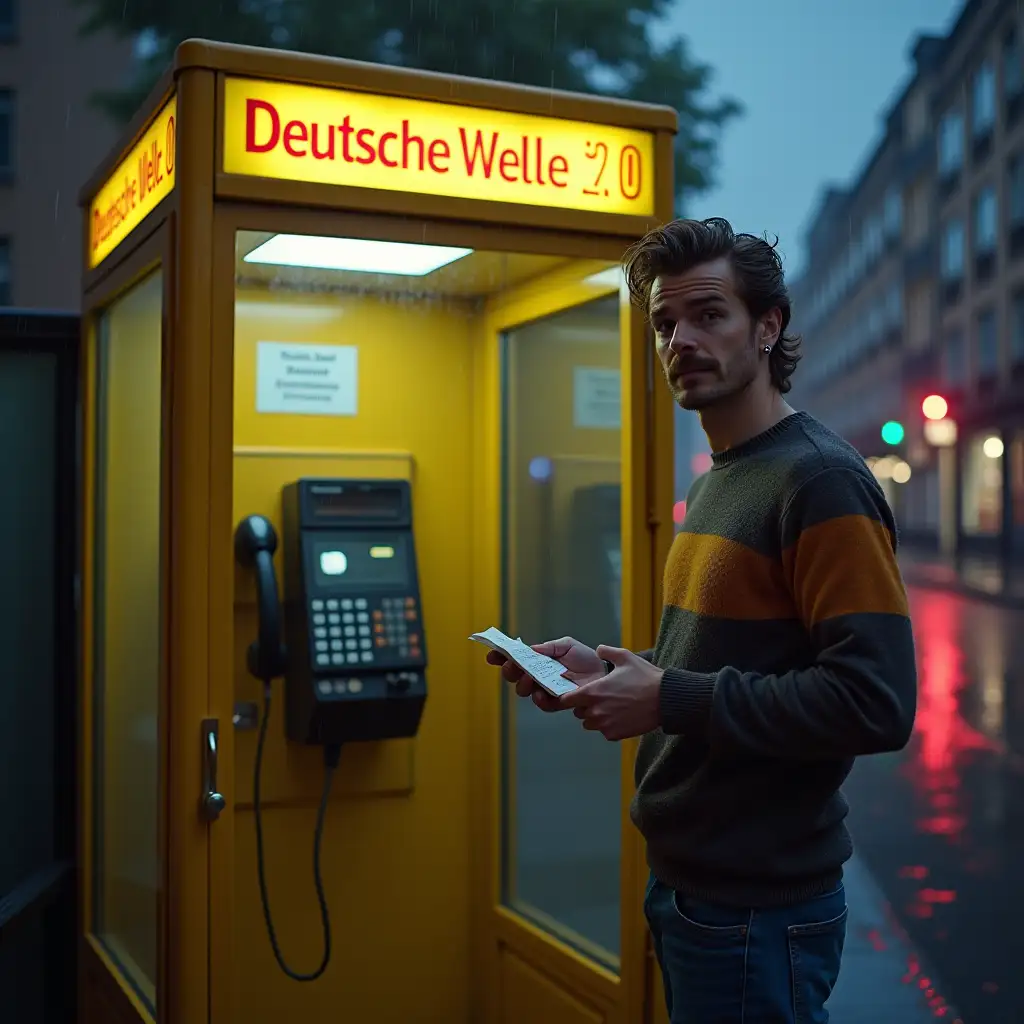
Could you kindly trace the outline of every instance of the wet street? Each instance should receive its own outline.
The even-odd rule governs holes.
[[[857,854],[890,904],[896,929],[902,927],[920,956],[909,955],[902,983],[920,989],[937,1019],[951,1020],[952,1004],[965,1024],[1013,1024],[1024,1020],[1024,987],[1020,975],[1024,945],[1020,933],[1024,904],[1024,613],[940,591],[910,588],[919,664],[919,705],[914,738],[904,753],[868,758],[858,764],[846,787]]]

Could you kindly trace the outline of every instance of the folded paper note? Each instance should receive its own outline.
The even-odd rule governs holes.
[[[558,661],[538,653],[520,639],[512,639],[493,626],[482,632],[472,634],[469,639],[483,644],[501,653],[520,668],[542,688],[551,695],[558,697],[576,688],[576,684],[564,677],[565,667]]]

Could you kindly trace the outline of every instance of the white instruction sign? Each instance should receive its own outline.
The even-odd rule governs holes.
[[[353,416],[357,414],[358,349],[354,346],[287,343],[260,340],[257,344],[256,375],[256,412],[331,416]]]
[[[578,428],[617,429],[621,427],[621,379],[619,370],[593,367],[575,367],[573,384],[574,426]]]

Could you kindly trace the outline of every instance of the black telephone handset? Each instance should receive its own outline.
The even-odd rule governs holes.
[[[262,515],[249,515],[238,524],[235,534],[235,556],[239,564],[254,571],[257,596],[258,622],[258,639],[249,646],[247,653],[247,668],[251,675],[266,683],[284,674],[286,662],[286,652],[282,640],[281,606],[273,558],[279,545],[277,535],[271,522]]]
[[[274,957],[282,971],[291,979],[302,982],[314,981],[325,972],[331,957],[331,931],[329,913],[322,881],[320,858],[324,821],[334,774],[340,755],[340,746],[335,744],[325,747],[325,780],[314,832],[314,881],[322,920],[324,951],[320,965],[312,972],[304,974],[295,971],[286,962],[280,949],[272,919],[265,876],[262,821],[261,774],[265,741],[270,712],[272,680],[286,673],[287,653],[282,638],[282,616],[274,560],[279,540],[272,524],[266,517],[251,514],[240,521],[235,532],[235,557],[239,565],[254,572],[257,597],[258,621],[258,637],[247,649],[247,670],[264,685],[264,709],[260,724],[254,767],[253,790],[253,805],[256,834],[257,872],[264,918]]]

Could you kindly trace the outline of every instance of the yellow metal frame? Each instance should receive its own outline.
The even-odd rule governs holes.
[[[625,244],[651,225],[647,219],[238,177],[220,171],[223,82],[226,74],[280,80],[646,129],[655,134],[656,222],[672,217],[674,110],[282,52],[191,41],[178,48],[176,60],[118,146],[81,192],[85,206],[174,89],[179,97],[176,188],[96,269],[83,274],[85,436],[82,635],[83,717],[81,833],[84,935],[91,916],[91,672],[94,397],[94,324],[97,313],[159,261],[165,272],[164,341],[170,392],[166,428],[169,664],[163,698],[166,721],[162,975],[159,980],[159,1020],[181,1024],[231,1020],[232,936],[231,885],[213,889],[234,871],[232,815],[207,828],[195,812],[201,786],[198,725],[207,716],[230,724],[233,711],[233,645],[224,641],[233,618],[232,485],[234,289],[214,284],[233,281],[235,231],[245,229],[339,234],[615,261]],[[499,945],[513,948],[619,1024],[650,1020],[650,956],[640,903],[646,874],[641,840],[628,822],[635,742],[622,743],[622,968],[618,977],[500,905],[499,692],[481,659],[471,714],[473,798],[471,879],[475,954],[472,1020],[500,1020]],[[652,642],[660,610],[660,570],[672,536],[672,404],[658,381],[642,315],[622,304],[623,644],[640,648]],[[474,602],[482,621],[498,621],[500,597],[500,449],[498,345],[485,345],[474,353],[475,409],[474,463],[482,467],[474,491]],[[82,984],[93,991],[97,1022],[149,1020],[100,948],[86,938]],[[545,300],[539,296],[495,309],[489,325],[494,334],[540,314]],[[221,730],[220,786],[234,793],[234,739],[230,728]]]

